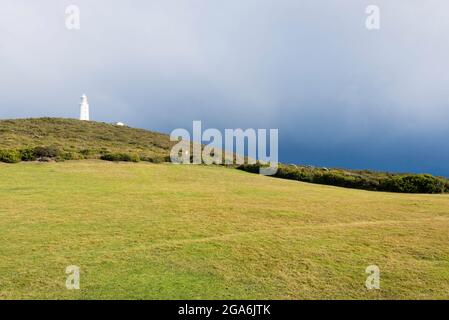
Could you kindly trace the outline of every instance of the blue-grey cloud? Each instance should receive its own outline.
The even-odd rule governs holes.
[[[428,172],[449,176],[449,142],[445,141],[449,131],[449,58],[449,18],[449,3],[443,0],[363,1],[315,0],[238,0],[216,1],[203,0],[113,1],[33,1],[3,0],[0,9],[0,80],[1,118],[48,116],[78,117],[78,97],[85,92],[89,97],[92,118],[101,121],[122,121],[133,126],[168,132],[179,127],[189,128],[193,120],[202,120],[205,126],[221,128],[279,128],[281,161],[321,165],[403,171]],[[381,30],[370,31],[365,28],[365,7],[371,4],[379,5],[381,12]],[[71,4],[79,5],[81,13],[81,30],[65,29],[65,7]]]

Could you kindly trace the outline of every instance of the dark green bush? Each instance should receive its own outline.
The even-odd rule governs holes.
[[[445,187],[448,182],[442,179],[430,175],[420,174],[418,175],[414,175],[394,176],[385,181],[383,186],[385,191],[389,191],[409,193],[441,193],[445,192]]]
[[[449,193],[449,181],[448,179],[445,183],[444,187],[444,191],[445,193]]]
[[[96,158],[98,157],[97,154],[100,153],[95,150],[89,149],[84,149],[80,151],[80,153],[83,157],[83,158],[87,159]],[[105,154],[107,153],[105,152],[99,152]]]
[[[0,150],[0,162],[11,163],[17,163],[21,161],[22,157],[20,152],[16,150]]]
[[[105,154],[100,157],[102,160],[111,161],[116,161],[135,162],[139,162],[140,160],[139,156],[137,154],[129,153],[107,153],[109,154]]]
[[[410,193],[440,193],[449,192],[449,180],[425,174],[392,174],[380,173],[368,170],[351,171],[349,170],[312,168],[308,167],[300,167],[293,165],[284,165],[280,164],[275,176],[281,178],[321,184],[338,186],[342,187],[369,190],[380,191]],[[259,173],[260,164],[250,165],[246,164],[238,167],[238,169],[253,173]]]
[[[68,152],[61,152],[59,156],[56,158],[60,161],[67,160],[79,160],[84,159],[84,156],[81,154],[76,152],[70,151]]]
[[[21,155],[21,160],[24,161],[32,161],[36,160],[36,156],[35,153],[34,148],[27,148],[19,150],[19,151]]]
[[[140,161],[148,162],[152,162],[152,157],[142,154],[140,154],[139,157]]]
[[[55,158],[59,156],[61,152],[58,147],[54,146],[39,146],[34,148],[34,153],[36,158]]]
[[[148,158],[147,162],[148,161],[154,163],[161,163],[165,162],[166,159],[164,157],[160,157],[154,156],[156,157],[152,157]]]

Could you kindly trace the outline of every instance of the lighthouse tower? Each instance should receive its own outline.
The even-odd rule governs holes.
[[[89,106],[88,102],[87,97],[84,93],[81,98],[80,109],[80,120],[89,121]]]

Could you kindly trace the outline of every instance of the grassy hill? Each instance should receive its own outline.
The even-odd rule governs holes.
[[[0,162],[6,162],[13,163],[22,161],[45,160],[54,160],[58,161],[88,159],[100,159],[112,161],[130,161],[169,162],[170,149],[173,144],[167,135],[141,129],[137,129],[98,122],[89,122],[72,119],[46,118],[32,119],[0,120]],[[276,177],[314,183],[375,191],[384,191],[408,193],[449,193],[449,179],[442,177],[437,177],[427,174],[399,174],[361,170],[335,169],[309,167],[281,164],[276,174]],[[254,165],[243,165],[238,168],[250,172],[259,172],[260,164]]]
[[[170,143],[168,135],[124,126],[123,127],[105,123],[80,121],[75,119],[47,118],[0,120],[0,149],[17,149],[40,146],[55,146],[63,152],[84,158],[97,158],[108,152],[125,152],[138,154],[142,159],[149,158],[164,158],[169,155]]]
[[[0,163],[0,298],[48,298],[85,299],[102,298],[204,299],[224,298],[252,299],[285,299],[337,298],[360,299],[449,298],[449,195],[419,195],[361,191],[266,177],[217,166],[179,166],[168,164],[130,163],[87,160],[52,163],[24,162],[12,165]],[[381,290],[368,291],[365,287],[366,268],[369,264],[379,266],[381,273]],[[80,290],[67,291],[65,268],[70,265],[78,265],[81,271]]]

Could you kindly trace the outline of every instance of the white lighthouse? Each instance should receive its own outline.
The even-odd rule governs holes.
[[[89,121],[89,106],[88,102],[87,97],[84,93],[81,98],[80,109],[80,120]]]

